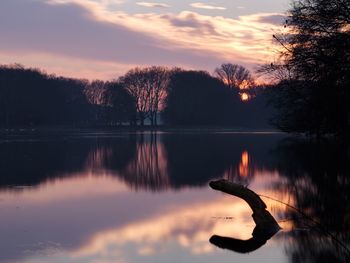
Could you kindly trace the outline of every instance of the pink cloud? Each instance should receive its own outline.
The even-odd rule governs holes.
[[[92,78],[101,77],[108,78],[112,75],[111,71],[106,69],[108,65],[113,65],[110,69],[117,69],[115,75],[127,70],[134,65],[152,65],[179,66],[187,68],[212,70],[223,61],[229,61],[251,67],[266,60],[271,54],[271,36],[277,27],[274,22],[280,18],[278,14],[258,14],[232,19],[219,16],[207,16],[188,11],[184,11],[178,14],[159,14],[149,13],[132,15],[124,12],[113,12],[107,9],[105,4],[90,1],[74,0],[52,0],[48,2],[11,0],[3,0],[0,12],[0,31],[2,38],[0,45],[2,57],[6,57],[7,62],[12,56],[15,62],[38,65],[52,71],[58,67],[69,68],[72,73],[77,72],[80,77],[86,74],[86,78]],[[70,67],[63,66],[70,64]]]

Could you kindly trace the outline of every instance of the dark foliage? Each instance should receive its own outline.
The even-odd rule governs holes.
[[[237,92],[229,88],[221,81],[211,76],[207,72],[201,71],[176,71],[171,77],[168,92],[168,96],[166,100],[166,106],[163,113],[163,118],[166,123],[177,125],[221,125],[228,124],[233,120],[231,115],[234,111],[234,106],[239,102],[239,96]]]
[[[285,27],[289,30],[287,34],[278,35],[273,37],[283,46],[280,62],[265,67],[265,71],[276,73],[277,76],[282,77],[282,81],[275,93],[275,105],[282,111],[275,120],[276,126],[285,131],[292,132],[307,133],[320,136],[329,134],[349,136],[350,110],[350,94],[349,90],[350,80],[350,2],[346,0],[298,0],[293,2],[289,17],[286,21]]]
[[[253,87],[245,91],[249,97],[249,99],[245,101],[240,100],[237,105],[235,111],[232,115],[234,120],[234,124],[239,127],[254,129],[272,129],[270,118],[276,114],[273,106],[269,103],[271,99],[271,86],[268,87]]]
[[[135,122],[136,114],[135,104],[135,100],[119,82],[113,82],[93,81],[91,84],[87,85],[84,91],[90,103],[94,105],[95,108],[94,113],[94,122],[103,125],[117,125],[122,124],[128,122],[132,124]]]
[[[87,125],[102,123],[106,125],[125,122],[134,118],[134,102],[131,96],[117,83],[112,83],[99,81],[89,84],[88,81],[59,77],[52,75],[48,75],[35,69],[26,69],[19,65],[13,66],[0,66],[0,126],[7,127],[19,126],[23,127],[28,126],[63,125]]]
[[[266,120],[271,113],[270,108],[266,106],[267,94],[263,88],[257,88],[249,95],[249,101],[241,101],[240,88],[232,88],[221,79],[210,76],[206,71],[186,71],[179,69],[169,70],[163,67],[136,68],[128,72],[117,81],[108,82],[96,80],[92,82],[49,75],[35,69],[26,69],[19,65],[13,66],[0,66],[0,127],[27,127],[61,125],[72,126],[98,126],[143,125],[146,119],[149,119],[149,124],[156,127],[159,113],[163,110],[162,114],[165,124],[189,126],[199,125],[220,126],[233,126],[243,128],[269,128]]]
[[[130,121],[134,121],[136,117],[135,103],[134,99],[120,83],[115,82],[107,83],[107,88],[103,103],[108,110],[107,115],[105,119],[111,123],[116,122],[120,123]]]
[[[33,69],[25,69],[19,65],[12,67],[0,67],[0,124],[5,126],[28,125],[62,124],[67,123],[75,123],[83,120],[81,112],[88,104],[82,92],[84,87],[84,82],[71,79],[59,78],[54,76],[50,76]]]

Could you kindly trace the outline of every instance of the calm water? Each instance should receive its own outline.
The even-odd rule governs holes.
[[[75,262],[108,263],[151,262],[349,262],[350,220],[350,202],[349,149],[344,145],[307,143],[289,139],[281,134],[189,133],[126,134],[100,133],[87,132],[54,136],[44,135],[31,138],[21,136],[1,139],[0,147],[0,262]],[[269,210],[283,228],[264,245],[249,253],[244,254],[218,248],[208,241],[213,234],[244,240],[250,239],[254,226],[250,208],[242,199],[211,190],[207,182],[217,178],[224,178],[241,183],[263,196]],[[241,247],[249,245],[243,241]]]

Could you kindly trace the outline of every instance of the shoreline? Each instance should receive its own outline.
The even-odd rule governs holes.
[[[52,139],[94,137],[112,137],[120,135],[136,134],[134,135],[143,134],[221,134],[264,135],[285,135],[286,133],[277,130],[264,128],[255,128],[229,127],[199,126],[188,127],[172,126],[166,126],[150,127],[146,126],[142,127],[85,127],[51,126],[52,127],[8,128],[0,128],[0,140],[8,141],[12,140],[45,138]]]

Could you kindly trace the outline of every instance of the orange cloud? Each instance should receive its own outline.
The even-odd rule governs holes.
[[[234,61],[238,63],[249,64],[260,64],[270,60],[274,54],[276,48],[271,46],[273,33],[280,31],[281,27],[277,22],[282,19],[284,15],[276,13],[265,13],[241,16],[237,19],[226,18],[221,16],[216,16],[202,15],[195,12],[187,11],[183,11],[178,14],[154,14],[152,13],[132,15],[120,12],[116,14],[112,14],[105,10],[102,12],[94,12],[95,18],[117,24],[122,24],[132,30],[136,30],[140,32],[153,35],[160,39],[166,40],[170,45],[162,48],[175,49],[189,49],[198,54],[202,53],[211,54],[219,60],[226,61]]]

